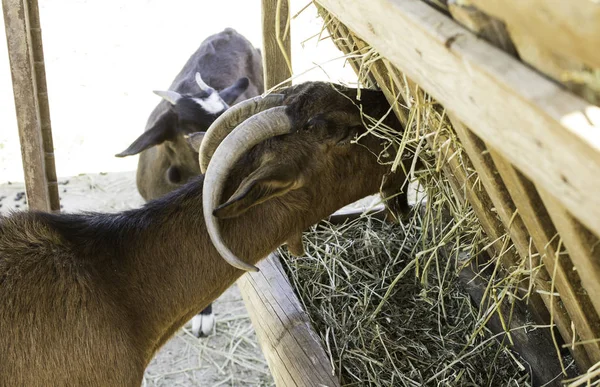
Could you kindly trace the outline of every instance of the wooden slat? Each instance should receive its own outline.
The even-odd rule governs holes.
[[[600,243],[598,239],[586,229],[563,208],[553,196],[546,192],[540,191],[540,195],[558,231],[566,246],[572,261],[587,293],[596,310],[597,314],[600,314]]]
[[[48,191],[51,211],[56,212],[60,212],[60,203],[55,162],[52,132],[45,68],[41,27],[39,16],[39,11],[38,0],[27,0],[29,13],[29,26],[31,34],[32,52],[34,63],[34,71],[36,79],[36,85],[40,116],[41,133],[44,151],[44,165],[48,187]]]
[[[479,39],[450,19],[418,0],[374,0],[367,2],[356,0],[316,0],[325,8],[451,111],[484,141],[499,150],[529,178],[541,187],[557,192],[562,204],[596,235],[600,234],[600,179],[595,178],[600,165],[600,109],[590,106],[524,65]]]
[[[585,71],[585,66],[581,59],[571,56],[563,51],[557,50],[556,45],[548,46],[541,42],[536,34],[531,34],[531,20],[524,23],[512,20],[509,16],[506,20],[509,24],[507,29],[504,22],[483,12],[473,5],[466,4],[461,0],[450,0],[448,4],[451,16],[462,25],[502,50],[516,57],[517,53],[520,60],[532,66],[537,70],[541,72],[567,87],[570,91],[594,104],[600,104],[600,92],[582,82],[570,80]],[[503,10],[509,10],[513,5],[514,1],[508,1],[508,7],[502,7]]]
[[[263,62],[265,91],[281,83],[283,87],[291,85],[291,81],[283,83],[282,82],[291,77],[292,72],[291,63],[291,35],[288,29],[286,32],[286,27],[290,17],[289,12],[289,0],[262,0],[262,15],[263,47],[262,58]],[[279,14],[279,20],[276,19]]]
[[[511,55],[516,57],[517,53],[503,22],[482,12],[474,6],[467,4],[461,0],[448,0],[448,9],[453,18],[466,28],[473,32],[478,36]]]
[[[449,114],[454,128],[477,171],[482,182],[494,205],[496,212],[502,221],[504,229],[507,230],[520,255],[527,264],[526,268],[529,270],[539,265],[539,257],[533,258],[530,264],[528,259],[530,234],[526,226],[530,221],[529,217],[537,217],[536,213],[528,212],[524,213],[519,210],[523,204],[518,200],[513,201],[512,195],[518,192],[520,187],[515,188],[513,180],[503,180],[504,176],[499,175],[494,162],[484,143],[463,125],[457,118]],[[570,322],[575,321],[589,329],[581,309],[574,305],[571,309],[567,306],[568,315],[564,313],[556,313],[554,316],[559,330],[567,343],[572,337]],[[549,294],[551,289],[549,281],[552,266],[547,270],[545,266],[541,268],[541,273],[533,278],[537,288]],[[590,367],[589,356],[582,353],[583,347],[575,347],[572,352],[579,365]],[[551,306],[551,302],[555,302],[554,309],[561,312],[565,306],[563,302],[546,299],[546,305],[549,310]],[[545,251],[546,244],[539,244],[542,239],[538,239],[532,252]],[[563,289],[573,290],[567,282],[562,281],[559,291]],[[575,319],[571,314],[575,314]]]
[[[268,363],[275,382],[277,386],[336,386],[340,385],[333,372],[333,366],[322,348],[320,340],[312,329],[309,319],[297,298],[282,267],[278,257],[272,254],[257,265],[261,272],[248,273],[241,277],[237,282],[263,351]]]
[[[52,144],[51,137],[42,48],[37,2],[33,1],[29,3],[24,0],[3,0],[3,8],[13,87],[25,177],[26,189],[29,208],[37,210],[50,211],[59,209],[57,184],[48,185],[48,177],[56,183],[56,176],[51,149],[46,156],[45,148],[50,148]]]
[[[490,153],[503,180],[510,189],[510,193],[529,232],[538,251],[542,252],[542,260],[550,274],[556,273],[554,280],[555,286],[566,309],[574,324],[577,334],[584,340],[591,340],[600,338],[600,320],[594,310],[589,297],[582,290],[579,279],[568,256],[556,250],[559,242],[556,237],[556,230],[540,198],[534,185],[521,174],[496,151],[490,149]],[[584,346],[592,362],[600,361],[600,343],[592,343]]]
[[[565,57],[577,58],[591,67],[600,67],[600,16],[600,2],[588,0],[571,0],[567,1],[555,0],[529,0],[525,1],[515,0],[506,1],[488,0],[469,0],[469,2],[487,13],[503,20],[509,25],[517,25],[524,29],[523,33],[535,39],[553,51],[564,53]]]

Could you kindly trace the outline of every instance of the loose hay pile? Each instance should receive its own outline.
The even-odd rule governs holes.
[[[372,218],[363,218],[341,226],[319,226],[306,236],[306,256],[296,259],[285,257],[288,273],[325,346],[334,367],[346,386],[372,385],[377,386],[529,386],[529,376],[518,362],[489,335],[470,338],[477,326],[478,312],[471,305],[469,296],[458,288],[454,271],[457,263],[454,259],[429,261],[426,253],[415,259],[421,245],[420,226],[406,227],[388,224]],[[425,270],[429,286],[421,284],[418,272]]]

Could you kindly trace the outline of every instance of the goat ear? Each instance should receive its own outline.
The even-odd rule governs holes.
[[[137,154],[153,146],[158,145],[174,137],[175,127],[173,120],[173,113],[170,112],[163,115],[152,128],[146,131],[141,135],[124,151],[115,155],[117,157],[124,157]]]
[[[200,146],[204,137],[206,133],[207,132],[194,132],[185,137],[188,143],[192,148],[194,151],[199,152]]]
[[[240,95],[246,91],[249,86],[249,79],[245,77],[239,79],[232,85],[224,89],[219,92],[220,97],[229,105],[232,105]]]
[[[223,219],[233,218],[239,216],[252,207],[276,197],[284,195],[292,190],[300,188],[302,184],[302,180],[298,172],[286,166],[281,166],[271,167],[270,166],[260,168],[245,179],[227,202],[217,207],[213,212],[214,216]]]
[[[155,90],[154,93],[159,96],[173,105],[176,105],[179,100],[180,100],[182,96],[178,92],[172,91],[166,90],[168,91],[161,91]]]

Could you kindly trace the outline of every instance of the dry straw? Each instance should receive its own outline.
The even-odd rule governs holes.
[[[419,183],[422,191],[411,220],[394,225],[367,217],[342,225],[320,225],[305,235],[306,255],[301,258],[284,257],[288,273],[323,342],[332,365],[346,386],[530,386],[527,364],[499,343],[484,325],[495,314],[499,315],[500,305],[527,298],[533,287],[528,278],[535,276],[539,267],[531,267],[538,257],[526,257],[509,267],[502,267],[504,254],[515,249],[507,235],[502,235],[497,242],[488,240],[471,208],[465,203],[465,189],[448,180],[443,172],[444,163],[454,159],[459,161],[469,184],[477,187],[480,183],[465,156],[442,107],[415,86],[405,85],[389,91],[395,101],[388,114],[397,114],[406,129],[403,136],[382,124],[382,120],[363,115],[364,123],[386,146],[384,152],[394,151],[398,156],[388,165],[393,172],[402,167],[413,183]],[[480,307],[473,307],[468,294],[459,286],[457,273],[472,260],[486,261],[480,274],[488,282]],[[372,84],[372,68],[383,63],[378,53],[369,47],[356,48],[351,41],[343,41],[350,49],[347,57],[359,74],[359,84]],[[414,163],[404,162],[417,153],[426,166],[417,172]],[[510,342],[510,316],[501,316],[507,335],[501,335]],[[324,30],[336,31],[335,21],[326,16]],[[503,247],[488,258],[491,245]],[[529,329],[544,328],[530,324]]]

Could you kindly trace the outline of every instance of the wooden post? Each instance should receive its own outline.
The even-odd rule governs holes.
[[[42,41],[37,0],[3,0],[3,8],[15,103],[20,139],[29,209],[48,211],[59,211],[60,207],[54,161],[53,148],[47,93]]]
[[[263,60],[265,91],[281,83],[284,86],[290,86],[292,81],[283,82],[291,77],[292,72],[291,63],[291,51],[289,23],[289,0],[262,0],[262,17],[263,39]]]

